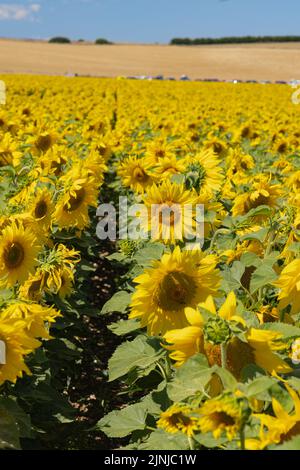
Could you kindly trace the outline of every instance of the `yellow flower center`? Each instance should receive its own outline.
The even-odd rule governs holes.
[[[21,244],[17,242],[13,242],[5,248],[4,253],[4,260],[5,266],[9,269],[15,269],[19,267],[22,263],[24,259],[25,255],[25,254],[24,250]]]

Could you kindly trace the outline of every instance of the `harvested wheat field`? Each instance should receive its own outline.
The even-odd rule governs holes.
[[[293,43],[242,45],[194,46],[144,45],[127,44],[103,46],[99,46],[91,44],[49,44],[44,42],[8,40],[2,39],[0,43],[0,73],[64,74],[69,73],[84,75],[104,76],[135,75],[159,75],[179,77],[184,73],[192,78],[214,77],[222,79],[290,80],[297,77],[297,72],[300,68],[300,43]]]

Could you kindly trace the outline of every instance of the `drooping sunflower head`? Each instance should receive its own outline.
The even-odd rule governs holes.
[[[29,212],[35,221],[47,231],[50,227],[54,210],[54,205],[51,192],[47,189],[41,189],[37,191],[35,196],[31,198],[29,205]]]
[[[34,138],[32,143],[33,143],[34,150],[39,153],[46,153],[56,142],[58,138],[57,134],[54,132],[48,131],[44,131],[39,134]]]
[[[280,310],[284,309],[287,305],[291,304],[291,314],[295,314],[299,312],[300,306],[300,291],[299,287],[300,283],[300,259],[295,259],[286,266],[285,266],[280,275],[278,279],[272,284],[276,287],[280,289],[278,295],[279,303],[278,307]]]
[[[197,188],[200,192],[200,194],[211,194],[218,191],[221,187],[223,179],[223,175],[219,160],[215,153],[210,149],[206,149],[208,150],[203,150],[197,154],[191,159],[189,159],[189,173],[195,173],[198,175],[197,184]]]
[[[157,422],[157,427],[163,429],[167,432],[173,434],[180,432],[184,433],[188,436],[192,436],[199,428],[198,421],[197,417],[192,416],[192,411],[190,407],[186,405],[182,404],[174,404],[164,412],[160,416],[160,418]]]
[[[61,314],[52,307],[45,307],[39,304],[20,301],[16,301],[11,304],[5,309],[2,311],[1,315],[3,319],[15,319],[15,321],[21,320],[25,322],[25,328],[31,338],[40,338],[49,339],[49,325],[55,322],[55,319]]]
[[[185,311],[188,308],[196,308],[201,301],[205,301],[209,294],[216,294],[219,284],[219,275],[216,269],[216,258],[212,256],[205,256],[200,250],[182,251],[177,246],[171,254],[164,254],[161,260],[154,263],[153,268],[147,269],[145,273],[134,280],[138,285],[132,298],[130,318],[141,318],[141,325],[148,327],[149,334],[154,335],[161,333],[163,334],[169,330],[185,327],[188,323]]]
[[[26,228],[21,224],[14,222],[2,231],[0,237],[0,280],[1,284],[8,287],[13,286],[16,282],[23,283],[28,277],[33,270],[37,262],[37,256],[40,249],[34,233],[30,229]]]
[[[249,192],[244,193],[237,196],[234,203],[232,210],[233,216],[244,215],[251,210],[263,205],[266,205],[272,208],[276,208],[278,205],[278,198],[282,195],[282,191],[279,185],[270,183],[268,178],[264,176],[256,179],[252,184],[250,188]],[[257,222],[261,219],[256,218]]]
[[[29,354],[40,346],[40,342],[33,338],[28,334],[26,321],[18,320],[14,318],[4,317],[1,311],[0,318],[0,340],[4,345],[5,358],[4,364],[0,363],[0,386],[6,381],[9,381],[15,383],[18,377],[22,377],[23,373],[30,374],[30,371],[25,363],[25,356]]]
[[[57,201],[56,209],[54,213],[54,219],[60,228],[70,228],[75,227],[81,230],[82,229],[89,225],[89,207],[97,207],[98,195],[98,189],[93,178],[88,176],[74,180],[73,182],[69,181],[65,186],[62,194]]]

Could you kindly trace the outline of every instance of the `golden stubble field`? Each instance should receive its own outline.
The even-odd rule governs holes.
[[[80,44],[60,45],[34,41],[23,41],[0,39],[0,73],[66,74],[71,73],[100,76],[156,75],[173,76],[177,78],[184,74],[194,78],[244,79],[273,80],[284,80],[299,79],[300,61],[300,43],[240,45],[198,46],[191,47],[181,46],[153,45],[131,45],[125,44],[106,46],[98,46],[90,44]]]

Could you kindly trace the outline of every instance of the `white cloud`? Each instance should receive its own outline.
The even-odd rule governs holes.
[[[34,14],[38,13],[41,7],[40,4],[35,3],[27,5],[13,4],[4,4],[0,3],[0,20],[13,20],[18,21],[32,19]]]

